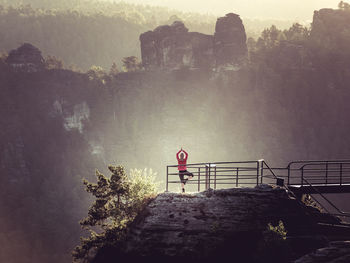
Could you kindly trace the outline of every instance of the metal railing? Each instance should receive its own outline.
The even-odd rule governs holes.
[[[317,204],[329,214],[331,214],[337,216],[350,217],[350,213],[342,211],[332,202],[320,191],[315,187],[307,180],[304,178],[303,177],[303,182],[304,182],[313,189],[313,191],[321,197],[322,197],[322,199],[326,201],[326,203],[336,210],[338,212],[336,213],[332,213],[316,198],[309,194]]]
[[[196,184],[199,192],[203,184],[207,190],[212,187],[216,190],[218,186],[223,186],[225,187],[230,186],[255,185],[259,184],[260,176],[260,168],[261,160],[257,161],[228,162],[203,163],[187,164],[187,171],[193,174],[195,179],[187,182],[189,184]],[[174,183],[178,184],[181,183],[179,178],[178,165],[168,165],[166,173],[166,191],[169,191],[169,185]]]
[[[297,161],[289,163],[286,168],[270,168],[266,162],[262,162],[270,171],[276,179],[280,177],[284,181],[283,185],[294,197],[298,199],[294,192],[290,188],[295,186],[304,187],[309,187],[311,193],[318,195],[318,198],[309,193],[309,195],[326,213],[337,216],[350,217],[350,213],[341,210],[316,187],[321,186],[336,186],[341,187],[345,185],[350,185],[350,160],[330,160],[322,161],[313,160],[309,161]],[[335,210],[335,212],[330,212],[325,205]],[[323,202],[319,201],[323,199]]]
[[[294,161],[289,163],[287,167],[287,185],[304,185],[303,177],[310,181],[314,185],[327,185],[334,184],[339,185],[350,184],[350,160],[312,160],[308,161]]]
[[[289,163],[287,167],[271,168],[263,159],[255,161],[227,162],[215,162],[205,163],[187,164],[187,171],[193,174],[194,178],[186,183],[191,184],[196,184],[198,193],[203,185],[206,190],[212,187],[215,189],[220,188],[248,186],[256,186],[262,184],[276,184],[285,187],[295,198],[296,196],[290,189],[290,187],[309,187],[313,193],[318,195],[328,206],[334,208],[337,213],[332,213],[316,198],[310,194],[314,201],[320,205],[327,213],[340,216],[350,217],[350,214],[342,211],[319,190],[316,188],[319,186],[339,186],[350,185],[350,160],[314,160],[294,161]],[[178,165],[168,165],[166,169],[166,191],[169,191],[169,184],[180,184]],[[174,180],[169,180],[169,178],[174,178]]]

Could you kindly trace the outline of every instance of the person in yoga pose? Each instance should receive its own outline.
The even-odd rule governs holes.
[[[183,194],[185,192],[185,188],[184,187],[187,181],[193,178],[193,174],[187,171],[186,162],[187,164],[188,153],[184,150],[181,147],[181,150],[177,152],[176,156],[178,161],[178,167],[180,180],[181,182],[182,190]],[[184,176],[186,175],[189,177],[185,179]]]

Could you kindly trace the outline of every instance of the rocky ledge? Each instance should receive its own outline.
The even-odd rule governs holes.
[[[107,258],[130,258],[180,260],[198,261],[230,258],[238,260],[234,262],[265,262],[257,258],[258,252],[264,240],[264,233],[268,224],[277,225],[280,220],[284,223],[292,251],[288,255],[285,260],[295,259],[313,250],[327,245],[327,240],[318,234],[317,222],[338,223],[339,219],[322,214],[315,208],[306,205],[290,196],[284,188],[262,185],[255,188],[239,188],[219,190],[211,190],[192,194],[164,193],[158,195],[144,210],[136,219],[131,226],[126,241],[118,248],[107,248],[98,252],[94,262],[113,262]],[[285,262],[281,258],[275,261],[271,258],[270,262]],[[277,254],[282,251],[270,251]]]
[[[318,263],[322,262],[333,263],[346,263],[350,262],[350,241],[338,241],[334,242],[331,242],[327,247],[319,249],[295,261],[295,263]]]

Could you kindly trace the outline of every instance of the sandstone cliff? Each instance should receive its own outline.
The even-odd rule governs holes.
[[[163,193],[150,203],[132,226],[124,244],[118,247],[123,249],[118,251],[114,248],[107,248],[100,251],[95,258],[95,262],[114,262],[108,260],[118,256],[127,259],[158,259],[190,261],[195,260],[202,261],[224,259],[234,259],[238,262],[264,262],[265,258],[261,256],[259,250],[263,241],[263,234],[269,222],[275,225],[282,220],[288,232],[288,241],[292,251],[283,258],[282,251],[273,251],[278,256],[276,261],[270,258],[270,262],[285,262],[291,257],[304,254],[316,248],[326,245],[326,239],[317,234],[317,221],[336,223],[338,219],[331,217],[324,217],[317,209],[309,207],[289,196],[285,189],[263,185],[255,188],[241,188],[221,190],[209,190],[204,192],[189,194]],[[264,256],[268,255],[269,251],[263,251]]]
[[[214,52],[216,63],[216,68],[220,70],[220,69],[233,70],[238,69],[245,61],[247,53],[246,36],[245,30],[242,21],[238,15],[231,13],[224,17],[218,18],[216,25],[214,37]]]
[[[241,19],[235,14],[231,13],[217,20],[214,36],[203,34],[196,32],[188,32],[188,30],[182,22],[176,21],[171,25],[158,26],[155,30],[143,33],[140,37],[142,61],[145,68],[149,70],[161,69],[164,70],[174,70],[184,68],[197,69],[222,70],[237,70],[244,64],[247,53],[246,36],[245,30]]]

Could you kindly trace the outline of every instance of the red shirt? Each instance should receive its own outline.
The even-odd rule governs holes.
[[[179,164],[178,169],[179,171],[184,170],[188,169],[187,168],[186,165],[188,154],[186,151],[182,150],[181,149],[176,155],[178,162],[178,166]],[[181,151],[182,151],[185,153],[185,157],[182,161],[179,157],[179,155]]]

